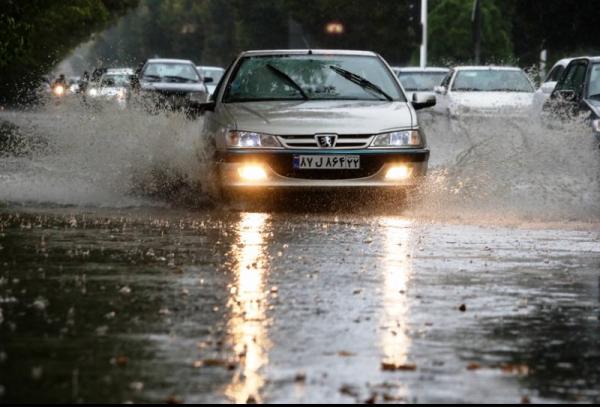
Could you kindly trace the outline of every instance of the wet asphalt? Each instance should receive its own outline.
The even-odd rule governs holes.
[[[409,216],[338,213],[259,212],[141,208],[134,209],[26,208],[9,205],[0,210],[0,381],[3,403],[74,402],[476,402],[600,401],[600,308],[599,299],[600,233],[596,227],[535,225],[506,226],[419,222]]]

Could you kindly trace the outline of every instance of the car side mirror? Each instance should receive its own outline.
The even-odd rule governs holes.
[[[553,91],[555,87],[557,82],[555,81],[548,81],[550,82],[543,83],[540,88],[543,93],[546,94],[551,94]]]
[[[413,99],[411,103],[414,109],[417,110],[435,106],[436,104],[436,96],[431,93],[420,94],[414,93],[413,95]]]
[[[203,80],[203,82],[206,84],[215,82],[213,81],[215,80],[211,77],[205,77]]]
[[[195,102],[191,101],[187,108],[187,115],[192,118],[196,118],[204,114],[209,111],[214,112],[216,105],[216,101],[202,102]]]
[[[558,98],[564,101],[568,102],[572,102],[576,101],[577,97],[577,95],[575,91],[571,90],[560,90],[555,93]]]
[[[440,86],[442,85],[434,87],[434,91],[436,94],[445,95],[447,92],[447,90],[445,86]]]

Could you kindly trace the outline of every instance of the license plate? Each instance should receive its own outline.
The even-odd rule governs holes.
[[[293,158],[293,165],[294,169],[360,169],[360,155],[295,155]]]

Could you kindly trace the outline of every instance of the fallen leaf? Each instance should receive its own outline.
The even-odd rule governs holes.
[[[348,357],[355,356],[355,354],[348,351],[338,351],[338,356],[343,357]]]
[[[530,370],[528,366],[523,364],[504,364],[500,366],[502,372],[506,374],[527,375],[528,375]]]
[[[397,364],[389,362],[382,362],[381,365],[381,370],[386,371],[415,371],[417,367],[415,366],[417,365],[409,363],[403,364]]]
[[[481,365],[477,364],[479,363],[472,362],[474,363],[469,363],[467,366],[467,370],[477,370],[481,368]]]
[[[115,358],[115,362],[117,366],[121,367],[125,367],[128,363],[129,361],[128,357],[123,355],[120,355]]]
[[[458,309],[460,310],[458,311],[465,312],[466,310],[467,309],[465,304],[461,304]]]

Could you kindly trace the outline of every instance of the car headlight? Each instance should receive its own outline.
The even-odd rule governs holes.
[[[600,119],[596,119],[592,121],[592,127],[594,132],[599,133],[600,133]]]
[[[91,88],[90,90],[89,88],[88,95],[94,97],[98,95],[98,90],[95,88]]]
[[[275,136],[253,132],[241,131],[230,131],[227,135],[227,146],[233,148],[280,148],[281,146]]]
[[[381,134],[376,136],[371,143],[370,148],[388,147],[416,147],[422,145],[422,139],[418,130],[407,130],[403,131],[399,131]]]

